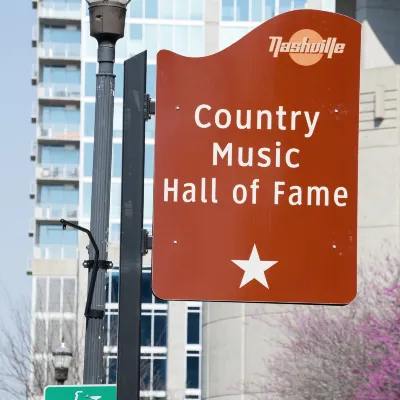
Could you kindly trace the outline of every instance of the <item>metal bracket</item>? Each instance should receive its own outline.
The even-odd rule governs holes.
[[[153,100],[149,94],[147,94],[145,95],[144,104],[144,117],[145,121],[147,121],[151,119],[151,115],[155,115],[156,109],[156,104],[155,100]]]
[[[113,263],[110,261],[102,260],[98,260],[98,268],[101,269],[107,270],[112,268],[113,267]],[[86,268],[90,269],[93,268],[94,264],[94,260],[85,260],[83,263],[83,267]]]
[[[99,260],[99,250],[91,232],[87,229],[63,219],[61,219],[60,222],[65,230],[67,225],[73,228],[84,232],[88,235],[92,245],[95,251],[95,260],[88,260],[83,263],[84,267],[93,269],[89,286],[88,295],[84,314],[86,318],[95,319],[103,319],[105,314],[104,310],[94,309],[91,308],[97,275],[99,268],[103,269],[107,269],[112,267],[112,263],[104,260]]]
[[[142,233],[141,252],[142,256],[148,254],[148,250],[152,250],[153,246],[153,236],[149,235],[149,233],[145,228],[144,230],[143,228]]]

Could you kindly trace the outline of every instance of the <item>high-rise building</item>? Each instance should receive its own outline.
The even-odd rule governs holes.
[[[32,115],[36,136],[31,156],[36,168],[36,180],[32,185],[30,195],[36,205],[29,233],[34,241],[31,268],[33,290],[32,305],[32,357],[38,363],[32,375],[32,385],[40,396],[44,384],[53,384],[53,368],[48,354],[59,346],[62,338],[73,352],[75,365],[68,382],[77,382],[81,379],[84,326],[83,314],[86,301],[87,272],[81,265],[87,257],[87,236],[69,228],[63,231],[59,221],[60,217],[89,228],[90,215],[93,149],[94,135],[95,83],[97,43],[89,34],[89,21],[86,1],[80,0],[32,0],[33,8],[37,10],[37,22],[33,29],[32,44],[38,51],[33,70],[32,83],[37,86],[37,100],[33,106]],[[121,183],[123,66],[124,60],[146,49],[148,54],[147,92],[155,97],[156,55],[159,49],[168,49],[183,55],[195,57],[214,53],[228,46],[262,22],[278,14],[294,9],[306,7],[334,11],[335,0],[225,0],[132,0],[127,9],[125,37],[117,42],[115,70],[116,76],[109,245],[109,259],[117,266],[107,272],[105,367],[105,383],[114,383],[116,379],[118,288]],[[200,397],[201,315],[202,303],[166,302],[153,297],[150,285],[151,268],[149,255],[144,258],[142,296],[142,372],[143,398],[164,397],[195,399]],[[153,163],[155,133],[153,117],[146,125],[146,146],[144,204],[144,227],[151,231],[152,219]],[[217,328],[222,322],[211,323],[215,313],[205,325]],[[208,391],[213,378],[207,375],[206,386]],[[225,369],[226,359],[221,361],[221,374]],[[219,305],[206,305],[217,310]]]

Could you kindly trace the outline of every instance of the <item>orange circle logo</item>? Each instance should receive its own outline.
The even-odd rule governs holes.
[[[309,66],[315,64],[320,61],[323,56],[322,52],[324,47],[323,38],[316,32],[310,29],[303,29],[298,31],[289,39],[289,43],[302,43],[307,37],[307,45],[309,45],[309,53],[296,53],[290,52],[289,54],[293,61],[300,65],[305,66]]]
[[[328,59],[332,59],[334,55],[341,54],[344,52],[345,47],[345,43],[339,43],[337,37],[330,37],[323,39],[321,35],[315,31],[310,29],[301,29],[292,35],[292,37],[286,42],[282,36],[270,36],[270,45],[269,52],[272,53],[274,58],[277,58],[280,54],[285,53],[289,54],[292,60],[299,65],[304,66],[310,66],[318,63],[325,55]]]

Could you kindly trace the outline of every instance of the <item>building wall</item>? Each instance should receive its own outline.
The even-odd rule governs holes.
[[[365,0],[357,2],[357,17],[363,24],[363,49],[360,104],[359,185],[359,204],[358,227],[360,268],[368,268],[388,254],[395,254],[399,245],[399,162],[399,68],[397,58],[397,50],[394,45],[398,37],[396,20],[398,2],[372,1]],[[202,394],[204,399],[244,400],[254,398],[262,398],[268,385],[268,373],[264,361],[272,357],[277,348],[273,344],[274,338],[280,335],[280,330],[264,324],[265,317],[272,321],[277,314],[285,313],[290,306],[282,305],[264,305],[221,303],[208,303],[203,305],[203,339]],[[341,12],[347,15],[356,9],[348,4],[341,4]],[[317,7],[317,1],[312,4]]]

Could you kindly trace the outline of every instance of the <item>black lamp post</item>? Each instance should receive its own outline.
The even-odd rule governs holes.
[[[68,374],[72,358],[72,354],[66,346],[64,342],[62,342],[60,347],[53,352],[53,360],[55,371],[55,379],[58,385],[64,385],[64,383],[68,378]]]
[[[95,268],[89,268],[89,274],[90,290],[93,294],[92,301],[89,307],[95,307],[87,317],[83,382],[85,384],[102,384],[104,373],[103,359],[104,339],[104,320],[106,276],[108,253],[108,235],[110,204],[112,151],[113,122],[115,83],[114,67],[116,42],[124,36],[125,20],[127,6],[130,0],[86,0],[89,6],[90,28],[90,35],[98,41],[98,72],[96,76],[96,92],[94,140],[92,189],[90,230],[98,247],[99,270],[95,274],[96,280],[92,282],[92,275]],[[95,260],[95,249],[90,245],[89,250],[89,260]]]

